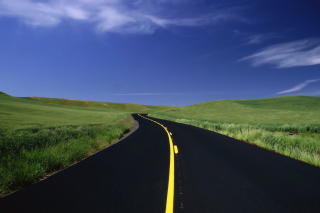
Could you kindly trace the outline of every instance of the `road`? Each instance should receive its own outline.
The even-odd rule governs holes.
[[[139,129],[128,137],[106,149],[36,184],[32,185],[1,199],[0,204],[0,212],[130,212],[166,212],[167,207],[170,161],[174,162],[174,181],[173,212],[319,212],[320,206],[320,168],[259,148],[213,132],[182,124],[151,118],[159,123],[153,122],[137,115],[132,115],[139,123]],[[177,153],[170,157],[171,151],[168,133],[172,133],[171,137]],[[162,127],[158,123],[166,127],[167,131]]]

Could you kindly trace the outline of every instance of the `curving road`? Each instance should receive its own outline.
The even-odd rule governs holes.
[[[168,132],[172,133],[171,137],[177,149],[174,155],[174,212],[319,212],[320,206],[320,168],[303,163],[213,132],[182,124],[151,118],[167,127]],[[137,115],[132,115],[139,123],[139,129],[128,137],[106,149],[40,182],[0,199],[0,212],[130,212],[165,212],[166,208],[170,162],[170,144],[166,130],[158,124]]]

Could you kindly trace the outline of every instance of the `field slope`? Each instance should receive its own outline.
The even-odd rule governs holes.
[[[73,106],[81,107],[94,108],[100,108],[112,110],[116,110],[128,112],[148,112],[152,110],[163,110],[176,108],[177,107],[169,106],[164,106],[142,105],[137,104],[119,103],[106,102],[88,101],[77,100],[65,99],[51,98],[35,97],[28,97],[23,99],[26,99],[33,100],[45,103],[56,104],[60,105]]]
[[[3,94],[0,94],[0,117],[1,121],[0,125],[0,129],[8,129],[13,130],[18,129],[52,127],[71,125],[114,123],[128,116],[128,113],[123,111],[97,108],[87,108],[67,106],[62,106],[49,104],[18,98]]]
[[[259,99],[237,100],[222,100],[206,102],[187,106],[163,111],[154,114],[176,118],[193,119],[198,120],[209,121],[219,123],[237,123],[260,124],[320,124],[320,97],[302,96],[285,96],[283,97],[267,98]]]

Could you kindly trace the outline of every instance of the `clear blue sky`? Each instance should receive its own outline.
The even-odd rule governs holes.
[[[158,105],[167,105],[182,106],[207,101],[225,99],[246,99],[272,97],[286,95],[307,95],[320,96],[320,0],[262,0],[256,1],[250,0],[221,1],[187,0],[0,0],[0,91],[19,97],[31,96]]]

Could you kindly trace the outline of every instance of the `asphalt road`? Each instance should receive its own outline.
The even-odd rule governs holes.
[[[152,118],[165,126],[172,134],[173,143],[178,147],[178,153],[174,155],[174,212],[320,212],[320,168],[315,167],[216,133],[186,125]],[[129,212],[165,212],[167,198],[170,156],[170,149],[167,132],[160,125],[138,116],[134,115],[140,126],[133,134],[108,148],[40,182],[0,199],[0,212]]]

